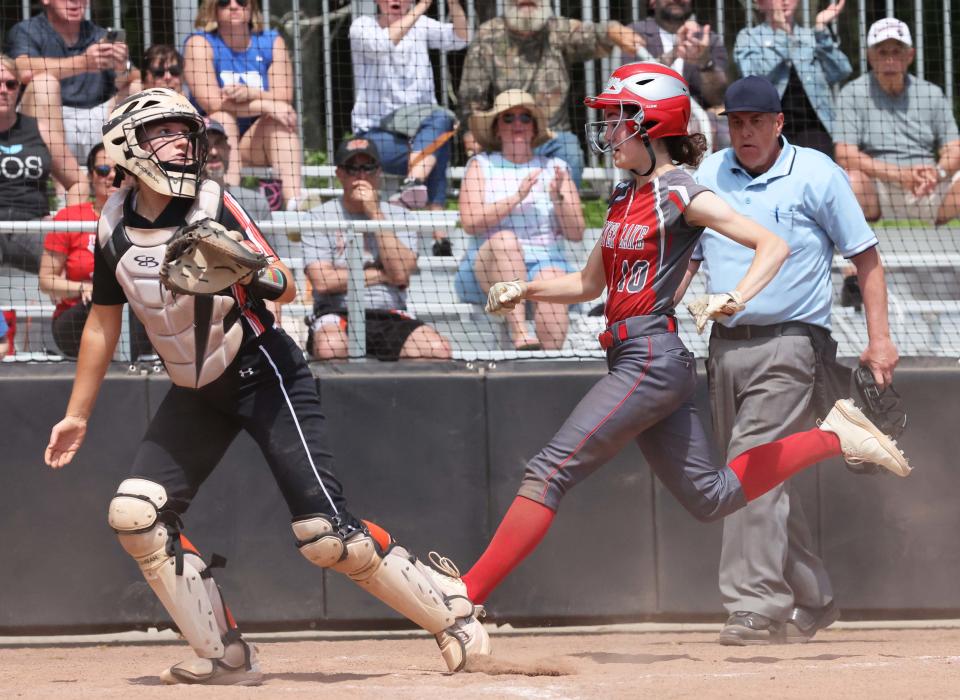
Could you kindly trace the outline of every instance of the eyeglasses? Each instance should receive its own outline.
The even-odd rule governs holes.
[[[183,70],[181,66],[177,64],[163,67],[152,67],[148,69],[150,73],[154,78],[159,79],[163,77],[167,73],[169,73],[171,77],[177,77],[181,76]]]
[[[114,170],[113,166],[107,165],[94,165],[93,168],[93,173],[101,178],[105,178],[113,174]]]
[[[362,165],[347,165],[341,166],[348,175],[355,176],[363,174],[370,174],[376,172],[381,167],[375,163],[369,163]]]
[[[230,6],[231,1],[235,2],[239,7],[244,8],[248,5],[249,0],[217,0],[217,6],[220,8],[226,8]]]
[[[13,91],[18,89],[20,85],[20,82],[14,79],[8,79],[8,80],[0,82],[0,86],[1,85],[5,86],[8,91]]]
[[[508,125],[513,123],[516,118],[521,124],[529,124],[533,122],[533,116],[528,113],[520,113],[518,114],[510,113],[500,115],[499,120]]]

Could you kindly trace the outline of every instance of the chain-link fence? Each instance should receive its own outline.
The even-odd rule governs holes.
[[[75,357],[95,286],[96,223],[116,183],[115,157],[97,145],[104,120],[127,96],[149,87],[167,87],[187,96],[206,119],[208,150],[204,176],[222,182],[262,229],[266,239],[294,273],[300,294],[279,313],[281,326],[316,359],[372,357],[477,360],[602,357],[597,337],[606,328],[605,295],[571,304],[526,302],[504,317],[484,312],[487,288],[496,281],[549,279],[584,268],[607,223],[607,201],[615,182],[631,176],[586,143],[584,125],[597,117],[583,106],[583,97],[599,93],[613,69],[637,58],[668,65],[687,78],[693,100],[690,130],[703,133],[711,153],[735,145],[724,109],[724,89],[740,75],[765,75],[776,86],[783,108],[785,142],[823,151],[842,167],[879,243],[886,274],[890,333],[903,356],[960,355],[960,280],[957,276],[960,144],[955,117],[955,51],[950,3],[852,2],[826,5],[791,0],[607,2],[381,0],[377,2],[214,0],[129,3],[93,2],[89,7],[53,0],[47,5],[7,2],[2,5],[4,61],[0,69],[0,300],[8,361],[53,361]],[[833,332],[844,355],[857,355],[865,345],[872,298],[861,290],[862,272],[841,256],[841,244],[830,265]],[[761,222],[790,240],[811,219],[838,242],[845,240],[830,219],[787,202]],[[126,314],[117,359],[153,356],[148,327]],[[680,329],[691,348],[703,355],[707,347],[679,306]],[[710,278],[701,271],[692,282],[686,298],[706,292]],[[791,174],[801,183],[826,179],[825,170]],[[888,16],[899,22],[871,27]]]

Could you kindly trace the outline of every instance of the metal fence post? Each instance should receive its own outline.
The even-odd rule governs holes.
[[[348,339],[348,355],[351,360],[365,357],[366,353],[365,316],[364,301],[365,283],[363,267],[363,248],[364,232],[356,230],[352,225],[348,225],[345,232],[346,238],[346,254],[348,270],[348,282],[346,296],[346,303],[348,315],[347,335]]]

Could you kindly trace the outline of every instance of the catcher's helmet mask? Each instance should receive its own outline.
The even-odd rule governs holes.
[[[113,111],[103,128],[103,138],[106,152],[117,164],[115,185],[119,186],[121,180],[127,174],[137,178],[142,184],[159,193],[170,196],[191,198],[196,196],[202,171],[209,149],[204,122],[191,103],[181,95],[166,88],[153,88],[136,94],[121,102]],[[155,152],[168,140],[184,136],[163,135],[148,140],[144,138],[147,125],[166,121],[187,125],[190,132],[186,137],[189,142],[186,161],[161,161]]]

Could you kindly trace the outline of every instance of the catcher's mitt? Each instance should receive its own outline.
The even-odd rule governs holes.
[[[907,416],[902,407],[902,399],[891,385],[881,390],[876,383],[872,372],[868,367],[860,366],[853,373],[854,384],[856,391],[856,402],[862,409],[864,413],[880,430],[893,439],[897,439],[903,432],[907,423]],[[881,473],[890,473],[885,469],[873,464],[863,463],[852,465],[848,464],[847,468],[854,472],[870,474]]]
[[[252,250],[242,243],[243,236],[235,231],[230,231],[214,220],[206,218],[180,228],[168,244],[160,273],[160,279],[167,288],[176,293],[194,295],[215,294],[269,265],[266,256]]]

